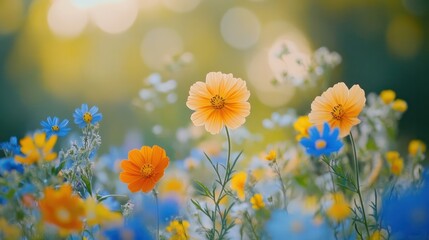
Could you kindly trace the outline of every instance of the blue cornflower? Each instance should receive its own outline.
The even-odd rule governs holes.
[[[67,127],[67,126],[69,122],[67,119],[65,119],[60,123],[59,124],[59,119],[56,117],[51,118],[50,116],[49,118],[48,116],[47,121],[41,121],[40,125],[41,124],[43,128],[43,131],[46,132],[48,138],[53,135],[62,136],[64,136],[68,134],[68,133],[71,129]]]
[[[6,156],[11,156],[15,155],[20,154],[20,146],[18,143],[17,137],[14,137],[14,136],[10,138],[10,141],[6,142],[4,142],[0,143],[0,148],[5,152]]]
[[[102,114],[98,112],[98,107],[94,106],[90,109],[89,109],[87,104],[82,104],[81,108],[77,108],[74,113],[73,115],[74,119],[74,122],[81,128],[83,128],[87,126],[87,124],[95,124],[102,120]]]
[[[323,126],[323,131],[319,133],[318,127],[314,126],[309,129],[309,137],[301,139],[300,143],[305,149],[308,154],[318,157],[321,155],[328,155],[332,153],[337,152],[342,148],[343,144],[339,138],[339,129],[335,128],[331,131],[329,124],[325,122]]]
[[[22,164],[16,162],[13,157],[10,157],[6,158],[0,159],[0,174],[3,172],[10,172],[14,170],[20,173],[22,173],[24,172],[24,168]]]

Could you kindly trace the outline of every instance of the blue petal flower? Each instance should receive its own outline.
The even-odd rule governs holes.
[[[14,158],[10,157],[6,158],[0,159],[0,174],[3,172],[10,172],[14,170],[22,174],[24,172],[24,168],[23,165],[15,161]]]
[[[339,138],[339,129],[337,128],[331,129],[328,123],[325,122],[321,133],[315,125],[309,129],[309,137],[301,139],[300,143],[306,150],[307,154],[312,155],[318,157],[322,155],[328,155],[332,153],[337,152],[343,147],[343,144]]]
[[[98,107],[94,106],[89,109],[87,104],[82,104],[81,107],[76,109],[73,115],[74,119],[74,122],[81,128],[83,128],[90,124],[94,125],[102,120],[102,114],[98,112]]]
[[[13,137],[10,138],[10,141],[6,142],[4,142],[0,143],[0,148],[4,151],[6,156],[11,156],[21,154],[20,150],[20,146],[18,143],[18,142],[17,138],[13,136]]]
[[[47,120],[48,121],[41,121],[41,123],[40,123],[43,128],[43,131],[46,132],[48,138],[53,135],[62,136],[66,136],[69,132],[71,129],[67,127],[69,121],[66,119],[65,119],[60,123],[59,124],[59,119],[56,117],[50,118],[52,117],[48,117]]]

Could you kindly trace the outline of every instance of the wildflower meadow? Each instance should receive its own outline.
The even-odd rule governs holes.
[[[3,126],[0,138],[0,239],[133,239],[137,240],[255,239],[328,239],[364,239],[372,240],[429,239],[429,173],[424,132],[403,131],[411,121],[401,123],[417,101],[402,97],[402,88],[387,84],[379,91],[372,91],[371,84],[341,75],[342,66],[347,70],[353,60],[342,54],[345,49],[335,44],[325,47],[316,41],[305,51],[303,38],[296,36],[287,24],[271,26],[250,22],[277,14],[274,8],[298,5],[309,11],[315,3],[277,3],[271,0],[247,1],[240,6],[223,7],[207,0],[160,1],[163,5],[154,1],[119,0],[115,1],[42,0],[33,2],[0,0],[0,32],[0,44],[15,35],[18,52],[5,65],[4,79],[28,79],[17,84],[23,86],[22,100],[2,101],[2,110],[29,111],[34,114],[24,119],[14,119],[21,130],[14,134],[7,133],[9,126]],[[159,20],[160,16],[180,19],[166,21],[173,27],[159,29],[141,43],[142,58],[149,69],[142,70],[134,55],[134,33]],[[181,49],[193,44],[200,46],[188,51],[177,51],[172,30],[188,32],[173,21],[185,21],[190,13],[199,17],[186,22],[196,31],[193,37],[204,42],[196,44],[195,40],[179,44]],[[405,31],[411,40],[387,43],[399,56],[409,56],[413,50],[399,44],[413,44],[413,31]],[[220,35],[232,50],[224,54],[209,38]],[[220,22],[220,33],[204,36],[206,21]],[[28,38],[35,41],[31,53],[37,60],[31,65],[22,42]],[[13,25],[13,18],[3,8],[11,11],[22,6],[20,25]],[[346,3],[325,1],[334,11],[347,12]],[[139,79],[139,87],[129,87],[131,94],[121,93],[133,78]],[[235,55],[242,55],[248,72],[237,67]],[[121,42],[122,51],[104,51],[117,46],[111,42]],[[51,44],[41,43],[36,34],[47,34],[43,39]],[[50,59],[64,53],[68,60]],[[403,1],[407,10],[416,1]],[[245,52],[260,43],[265,44],[257,50]],[[17,59],[27,59],[27,63],[14,63]],[[271,29],[286,33],[273,35]],[[209,54],[210,62],[200,56]],[[4,114],[4,120],[16,116]],[[225,14],[220,21],[215,14]],[[27,108],[14,107],[26,103]],[[175,13],[167,16],[165,9]]]

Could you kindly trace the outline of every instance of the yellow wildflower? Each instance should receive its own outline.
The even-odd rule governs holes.
[[[390,164],[390,171],[394,174],[398,176],[402,173],[404,167],[404,163],[402,158],[396,158],[398,159],[394,159]]]
[[[415,156],[419,153],[425,153],[426,149],[426,147],[425,143],[420,140],[415,139],[409,142],[408,149],[409,155],[414,157]]]
[[[170,222],[169,226],[166,227],[166,231],[170,233],[171,233],[171,237],[168,239],[173,240],[185,240],[189,239],[188,229],[190,225],[190,224],[188,221],[184,220],[174,220]]]
[[[333,220],[337,221],[341,221],[347,218],[351,213],[350,207],[348,203],[346,202],[343,194],[339,192],[332,194],[333,203],[332,204],[327,210],[327,215]]]
[[[185,176],[183,176],[175,175],[171,173],[167,176],[166,176],[164,180],[159,184],[159,189],[158,187],[161,196],[165,196],[172,195],[178,196],[185,197],[187,193],[187,180]]]
[[[381,100],[386,104],[390,104],[391,103],[395,100],[396,96],[396,93],[392,90],[385,90],[381,92],[380,95]]]
[[[231,189],[236,191],[239,198],[243,201],[244,201],[245,197],[245,186],[247,177],[247,173],[245,172],[238,172],[232,177],[231,182]]]
[[[0,218],[0,239],[11,240],[16,239],[20,239],[21,233],[20,228],[17,226],[10,224],[9,224],[7,220],[3,218]]]
[[[399,152],[395,151],[388,151],[387,153],[386,151],[385,157],[386,155],[386,160],[390,163],[396,159],[400,158],[400,156]]]
[[[265,157],[266,160],[268,161],[272,161],[276,160],[277,154],[275,150],[271,150]]]
[[[251,205],[252,203],[252,208],[256,210],[257,210],[261,209],[265,207],[265,204],[263,200],[263,196],[260,194],[259,193],[255,194],[250,200]]]
[[[382,238],[381,231],[379,230],[375,230],[371,236],[370,236],[369,240],[382,240]]]
[[[296,135],[296,140],[299,141],[304,137],[308,137],[309,136],[308,131],[309,129],[312,125],[310,121],[308,116],[301,116],[294,122],[293,126],[294,128],[298,133],[297,137]]]
[[[406,111],[408,107],[406,102],[405,101],[401,99],[398,99],[394,101],[392,105],[392,109],[398,112],[401,112],[402,113]]]
[[[120,213],[111,211],[104,205],[101,203],[97,203],[97,202],[94,198],[90,197],[88,197],[85,201],[85,206],[87,218],[86,219],[89,226],[99,225],[103,226],[110,225],[114,225],[121,224],[122,222],[122,216]]]
[[[57,156],[56,152],[52,152],[52,148],[53,148],[57,140],[57,136],[53,135],[46,141],[46,133],[42,133],[35,133],[33,137],[27,136],[20,140],[21,152],[26,156],[18,156],[20,155],[15,156],[15,160],[21,163],[26,164],[32,164],[36,162],[41,160],[50,161],[54,160]]]

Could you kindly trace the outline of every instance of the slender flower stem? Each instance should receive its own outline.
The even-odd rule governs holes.
[[[275,170],[278,176],[282,190],[283,200],[283,206],[287,213],[287,201],[286,188],[284,184],[283,179],[281,175],[280,168],[275,158],[274,162],[275,166]]]
[[[155,188],[152,191],[153,194],[156,202],[156,216],[157,220],[156,229],[156,239],[159,240],[160,233],[159,230],[159,209],[158,194]]]
[[[364,205],[360,188],[359,177],[359,168],[357,156],[355,143],[351,131],[350,133],[350,139],[353,151],[353,155],[355,164],[356,178],[356,186],[359,199],[362,210],[362,212],[364,223],[368,237],[369,239],[370,235],[367,221],[366,216]]]

